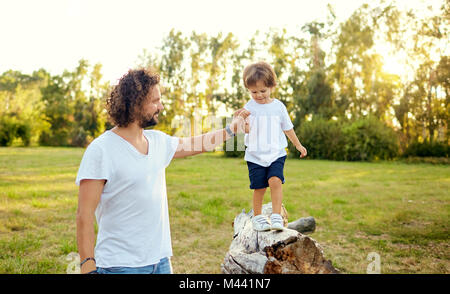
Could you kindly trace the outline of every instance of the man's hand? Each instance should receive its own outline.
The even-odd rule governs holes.
[[[243,108],[242,108],[238,110],[233,114],[233,119],[230,125],[231,130],[235,133],[241,133],[245,132],[246,119],[250,114],[251,113],[247,110]]]
[[[305,147],[301,145],[297,145],[299,146],[296,146],[296,149],[301,153],[300,158],[304,158],[307,154],[307,151]]]

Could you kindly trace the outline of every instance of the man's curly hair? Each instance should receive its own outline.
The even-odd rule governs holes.
[[[128,70],[128,73],[121,77],[118,84],[113,88],[110,95],[107,99],[106,104],[107,111],[112,121],[116,126],[125,127],[139,118],[141,114],[140,112],[143,108],[143,103],[147,100],[150,89],[154,86],[159,84],[160,80],[160,75],[151,69],[141,69]]]

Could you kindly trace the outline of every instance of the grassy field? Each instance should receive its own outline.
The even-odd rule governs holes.
[[[394,162],[362,163],[287,159],[285,169],[284,204],[289,214],[289,221],[308,216],[314,216],[317,224],[316,232],[310,235],[322,245],[326,257],[332,261],[333,265],[345,273],[365,273],[369,262],[366,258],[371,251],[380,254],[381,273],[450,273],[449,229],[450,225],[450,169],[449,165],[409,164]],[[66,256],[71,252],[76,252],[75,219],[78,191],[74,181],[84,149],[76,148],[0,148],[0,273],[65,273],[68,263]],[[172,261],[175,273],[220,273],[220,265],[232,239],[233,232],[231,224],[235,216],[243,210],[251,210],[251,194],[246,165],[243,159],[224,158],[214,152],[185,159],[175,159],[168,168],[166,174],[174,255]],[[269,190],[266,195],[265,202],[270,202]]]

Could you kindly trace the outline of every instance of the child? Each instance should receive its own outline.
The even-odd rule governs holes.
[[[282,185],[285,181],[283,174],[284,163],[286,158],[286,152],[287,142],[285,134],[301,154],[301,158],[306,156],[307,152],[298,139],[293,129],[293,125],[291,121],[286,108],[282,102],[270,96],[276,84],[276,74],[270,65],[265,62],[258,62],[245,67],[243,74],[243,81],[245,86],[249,91],[252,98],[244,107],[252,113],[249,117],[244,141],[246,146],[245,157],[248,166],[250,182],[250,189],[254,189],[253,200],[253,227],[255,231],[283,230],[283,220],[281,216],[282,194]],[[270,187],[272,203],[272,214],[270,218],[271,226],[266,217],[261,214],[263,199],[267,187]]]

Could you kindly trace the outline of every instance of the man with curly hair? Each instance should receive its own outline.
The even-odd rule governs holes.
[[[143,129],[157,124],[159,115],[163,108],[159,84],[160,78],[156,72],[146,69],[131,70],[122,77],[107,100],[107,111],[115,126],[98,137],[88,146],[83,156],[75,182],[79,187],[77,218],[77,243],[80,256],[81,273],[172,273],[170,261],[172,253],[165,178],[165,169],[173,159],[194,155],[211,150],[244,129],[244,120],[250,113],[245,109],[237,110],[230,125],[223,129],[210,132],[197,137],[179,138],[170,136],[160,131]],[[96,218],[98,230],[95,248],[94,218]],[[195,142],[201,142],[200,148],[193,148]]]

